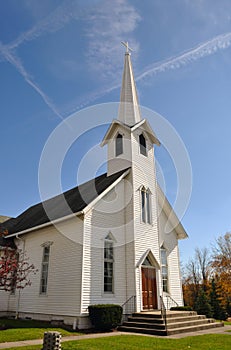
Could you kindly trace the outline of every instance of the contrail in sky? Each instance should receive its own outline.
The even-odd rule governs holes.
[[[146,77],[169,70],[178,69],[186,65],[196,61],[202,58],[213,54],[220,50],[229,48],[231,45],[231,32],[227,32],[229,33],[222,34],[211,39],[205,42],[201,43],[195,47],[188,50],[177,56],[173,57],[161,62],[152,64],[146,67],[142,73],[136,78],[137,81],[141,80]]]
[[[15,49],[23,44],[27,42],[32,41],[40,37],[49,33],[54,33],[62,28],[72,20],[76,20],[81,17],[82,13],[78,5],[78,3],[72,0],[66,0],[60,5],[46,17],[38,22],[37,24],[27,31],[21,34],[13,41],[7,45],[6,45],[10,50]]]
[[[26,82],[40,95],[46,104],[59,118],[63,120],[64,119],[52,102],[48,97],[33,80],[32,78],[25,69],[22,64],[19,58],[15,55],[13,55],[0,41],[0,51],[6,61],[12,64],[23,77]]]
[[[190,49],[174,57],[170,57],[170,58],[160,62],[156,62],[150,65],[146,66],[140,74],[136,77],[136,81],[139,81],[145,78],[161,73],[171,70],[179,69],[202,58],[213,54],[220,50],[226,49],[231,46],[231,31],[217,36]],[[92,102],[116,89],[120,87],[120,84],[116,84],[104,89],[96,91],[81,100],[78,105],[75,110],[82,108]]]

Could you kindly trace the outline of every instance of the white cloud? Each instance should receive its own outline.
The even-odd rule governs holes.
[[[112,2],[105,0],[100,2],[98,7],[94,8],[94,12],[87,16],[87,24],[86,35],[89,41],[88,45],[87,56],[88,63],[92,70],[100,71],[101,77],[114,77],[115,73],[118,72],[118,68],[122,65],[120,42],[123,41],[129,41],[130,46],[137,52],[139,47],[138,43],[134,37],[134,31],[141,18],[136,9],[125,0],[116,0]]]

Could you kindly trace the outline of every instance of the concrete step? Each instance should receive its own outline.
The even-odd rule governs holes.
[[[160,324],[164,324],[164,322],[162,318],[158,318],[142,317],[137,317],[129,316],[128,319],[128,321],[135,322],[139,323],[137,322],[151,323]]]
[[[170,329],[167,330],[167,334],[170,335],[178,334],[182,333],[193,332],[204,330],[212,329],[215,328],[222,327],[225,325],[221,323],[213,322],[215,323],[209,323],[202,325],[193,326],[187,327],[178,328]]]
[[[160,330],[158,329],[165,330],[165,326],[164,323],[160,324],[152,323],[138,322],[134,322],[128,321],[123,323],[123,326],[128,327],[140,328],[155,329]]]
[[[210,325],[214,323],[216,321],[212,319],[208,319],[204,318],[204,319],[193,320],[191,321],[181,322],[167,323],[167,326],[168,330],[172,329],[176,329],[188,327],[195,326],[195,327],[197,326],[210,324]]]
[[[200,319],[200,320],[202,319],[206,319],[206,316],[204,315],[191,315],[193,316],[188,316],[184,317],[184,316],[172,318],[167,318],[167,322],[168,324],[181,322],[194,321],[194,320],[196,321]]]
[[[128,317],[128,321],[124,322],[119,328],[119,330],[127,332],[133,332],[149,334],[156,335],[168,335],[186,332],[191,332],[223,326],[223,323],[218,323],[213,319],[208,319],[203,315],[199,315],[195,312],[167,312],[167,333],[164,321],[162,318],[160,313],[154,312],[141,312],[139,313],[135,313],[131,316]]]
[[[140,317],[147,318],[162,319],[162,316],[160,312],[158,313],[142,312],[136,312],[138,313],[134,313],[133,312],[132,317]]]
[[[166,311],[166,316],[167,318],[184,317],[196,316],[197,314],[197,312],[193,311]],[[137,312],[132,314],[133,317],[139,317],[156,318],[162,318],[161,312],[159,311],[155,312],[145,311],[140,311],[142,312]]]
[[[154,329],[147,328],[131,327],[123,326],[123,325],[118,328],[119,331],[127,332],[138,333],[147,334],[156,335],[165,336],[167,335],[166,330]]]

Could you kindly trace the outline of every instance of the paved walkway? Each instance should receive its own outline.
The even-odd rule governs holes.
[[[62,342],[71,341],[104,337],[117,336],[130,334],[135,335],[154,337],[158,337],[156,336],[155,336],[143,334],[123,332],[111,332],[109,333],[97,333],[85,335],[77,336],[72,336],[64,337],[62,338]],[[223,327],[216,328],[212,329],[209,329],[204,331],[200,331],[188,333],[184,333],[163,337],[159,336],[159,338],[165,338],[173,339],[186,337],[191,336],[196,336],[206,334],[225,334],[223,333],[230,334],[231,337],[231,333],[226,333],[231,330],[231,326],[225,326]],[[33,345],[39,345],[43,343],[43,339],[38,339],[36,340],[28,340],[24,341],[12,342],[0,343],[0,349],[8,349],[14,347],[26,346]]]

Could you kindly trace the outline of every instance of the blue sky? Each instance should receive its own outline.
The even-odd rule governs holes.
[[[124,48],[120,42],[127,39],[133,49],[132,60],[141,104],[159,113],[170,122],[182,138],[191,160],[193,177],[192,196],[186,213],[182,221],[190,238],[181,243],[181,253],[184,261],[192,254],[195,247],[209,246],[217,236],[231,230],[230,216],[231,200],[230,182],[231,174],[230,154],[231,144],[230,130],[231,126],[231,2],[227,0],[171,0],[135,1],[123,0],[105,1],[95,0],[75,1],[71,0],[21,1],[8,0],[0,2],[0,80],[1,102],[0,106],[1,120],[1,198],[0,215],[16,216],[29,206],[40,201],[38,186],[38,169],[40,157],[46,140],[57,125],[74,112],[95,104],[118,101],[122,73]],[[75,186],[78,164],[86,151],[102,140],[106,127],[100,127],[82,139],[81,146],[73,145],[66,157],[62,171],[62,190]],[[167,197],[174,204],[177,188],[176,172],[168,154],[163,147],[156,150],[156,156],[165,178]]]

